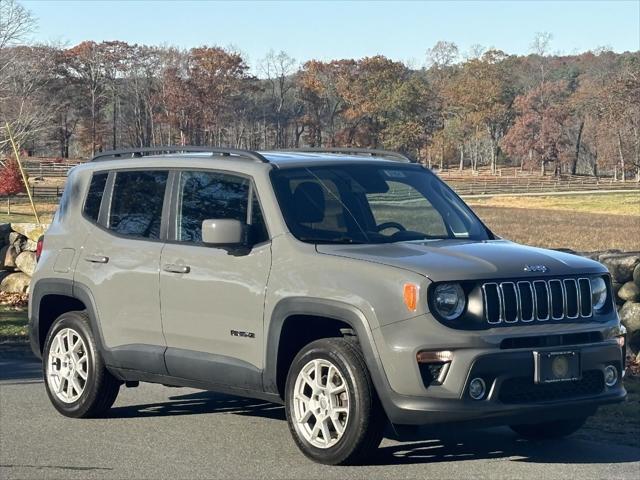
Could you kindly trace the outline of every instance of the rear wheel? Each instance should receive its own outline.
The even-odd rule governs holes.
[[[302,349],[293,361],[287,380],[285,393],[286,411],[289,427],[296,444],[305,455],[317,462],[331,465],[360,463],[365,461],[379,445],[386,422],[385,416],[372,384],[363,356],[356,343],[340,338],[333,338],[314,341]]]
[[[576,418],[535,424],[511,425],[510,428],[523,438],[531,440],[543,440],[561,438],[569,435],[580,429],[586,421],[587,417]]]
[[[108,372],[100,355],[85,312],[67,312],[60,316],[54,323],[47,336],[43,353],[43,368],[47,393],[55,408],[65,416],[78,418],[100,416],[113,405],[119,390],[120,382]]]

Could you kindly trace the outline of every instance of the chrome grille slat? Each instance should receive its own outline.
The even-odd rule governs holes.
[[[485,312],[485,321],[490,324],[495,325],[503,323],[511,324],[536,321],[543,322],[551,319],[556,320],[574,320],[578,318],[590,318],[593,313],[591,303],[591,281],[587,278],[567,278],[563,279],[504,281],[506,282],[488,282],[481,285]]]

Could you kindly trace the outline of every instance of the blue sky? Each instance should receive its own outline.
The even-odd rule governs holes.
[[[133,43],[173,45],[186,48],[203,45],[231,46],[244,53],[253,66],[271,49],[285,51],[301,62],[313,58],[321,59],[352,58],[382,54],[418,67],[425,63],[425,51],[439,39],[456,42],[463,52],[475,44],[497,47],[509,53],[527,53],[536,31],[553,33],[551,52],[573,53],[608,45],[616,52],[640,50],[640,0],[622,1],[508,1],[386,2],[356,1],[215,2],[205,1],[108,1],[22,0],[23,4],[37,17],[39,27],[32,39],[38,41],[58,41],[72,46],[83,40],[121,40]]]

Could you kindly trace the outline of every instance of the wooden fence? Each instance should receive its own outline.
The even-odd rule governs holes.
[[[481,172],[472,174],[451,170],[436,173],[460,195],[469,195],[524,194],[563,192],[599,191],[603,190],[630,191],[640,192],[640,182],[629,179],[623,182],[612,178],[599,178],[587,176],[580,176],[564,175],[559,178],[548,176],[543,177],[538,174],[511,168],[500,170],[497,175],[486,172]],[[31,178],[59,177],[66,177],[70,169],[80,162],[59,162],[26,160],[25,168]],[[32,187],[33,196],[40,202],[55,202],[62,195],[63,187],[40,186],[36,185]],[[5,200],[18,204],[22,203],[27,200],[26,195],[19,195]]]

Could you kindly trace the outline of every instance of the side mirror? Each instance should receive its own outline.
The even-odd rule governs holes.
[[[240,246],[244,244],[244,235],[245,225],[240,221],[232,219],[207,219],[202,222],[202,239],[203,243],[210,245],[235,247],[233,246]]]

